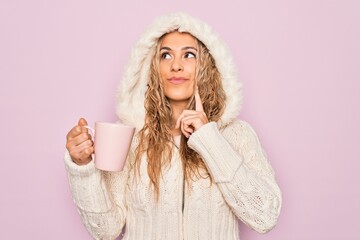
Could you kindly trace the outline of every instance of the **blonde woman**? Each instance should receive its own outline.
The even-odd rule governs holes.
[[[125,234],[123,239],[140,240],[145,239],[188,240],[201,239],[232,240],[239,239],[238,219],[260,233],[264,233],[275,227],[281,208],[281,192],[275,180],[274,173],[259,142],[257,135],[248,123],[237,119],[241,101],[241,86],[234,74],[234,66],[230,56],[223,44],[206,24],[187,15],[181,13],[162,17],[144,34],[134,49],[124,78],[119,87],[117,114],[121,122],[136,127],[137,131],[124,170],[120,172],[107,172],[96,169],[91,156],[94,150],[86,128],[87,123],[85,119],[80,119],[78,124],[67,134],[67,149],[65,161],[73,197],[86,227],[94,239],[116,239],[125,225]]]

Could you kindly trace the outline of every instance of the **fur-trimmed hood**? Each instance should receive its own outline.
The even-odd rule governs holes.
[[[222,77],[223,87],[227,98],[225,111],[218,124],[223,125],[228,123],[237,117],[241,108],[242,98],[242,86],[236,75],[235,66],[227,48],[224,44],[207,24],[184,13],[176,13],[158,18],[153,24],[141,37],[133,49],[131,55],[126,71],[122,80],[119,85],[117,96],[117,103],[116,112],[121,122],[128,125],[134,126],[138,129],[141,129],[144,123],[145,116],[144,101],[149,74],[151,59],[155,50],[158,39],[164,34],[177,30],[180,32],[186,32],[190,33],[206,45],[215,60],[218,69]]]

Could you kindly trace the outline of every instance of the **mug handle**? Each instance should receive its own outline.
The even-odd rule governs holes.
[[[95,136],[95,130],[92,128],[88,126],[83,126],[86,128],[89,130],[90,130],[91,134],[94,139]]]
[[[92,128],[88,126],[83,126],[86,128],[89,130],[90,130],[92,137],[94,144],[95,142],[95,130]],[[94,161],[95,157],[94,152],[92,155],[92,158]]]

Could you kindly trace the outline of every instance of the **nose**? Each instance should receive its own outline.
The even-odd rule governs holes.
[[[180,59],[175,58],[173,62],[172,61],[171,69],[172,71],[177,72],[181,71],[183,70],[183,66]]]

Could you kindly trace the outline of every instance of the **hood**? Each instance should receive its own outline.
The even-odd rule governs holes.
[[[226,105],[224,113],[218,123],[220,125],[225,125],[230,122],[238,116],[241,107],[242,99],[242,85],[237,78],[234,63],[226,46],[212,30],[207,24],[184,13],[176,13],[158,18],[148,30],[142,35],[137,43],[132,50],[129,62],[118,88],[116,112],[121,122],[128,125],[134,126],[140,130],[144,124],[145,115],[144,100],[149,74],[151,59],[155,50],[158,39],[166,33],[176,30],[180,32],[188,32],[205,44],[208,49],[215,60],[218,69],[222,77],[223,87],[227,97]]]

